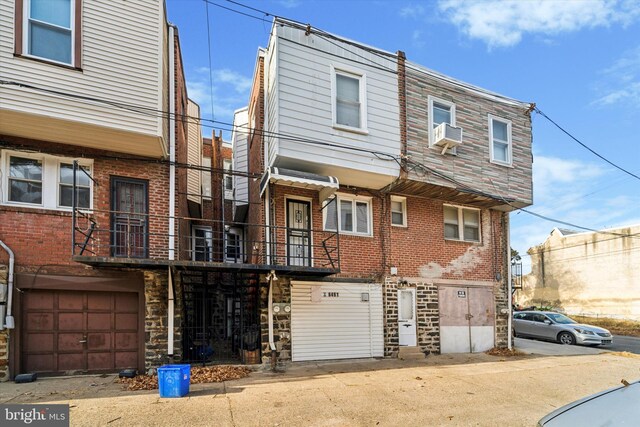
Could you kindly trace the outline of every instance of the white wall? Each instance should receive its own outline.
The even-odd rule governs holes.
[[[234,171],[243,172],[248,172],[248,110],[245,108],[235,112],[234,117],[234,131],[232,135],[233,153],[233,167]],[[248,178],[241,176],[234,176],[235,204],[237,205],[246,204],[248,200]]]

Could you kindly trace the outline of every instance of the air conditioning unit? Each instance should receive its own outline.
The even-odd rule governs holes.
[[[450,149],[462,144],[462,128],[458,127],[454,127],[447,123],[442,123],[433,130],[433,134],[434,138],[433,145],[443,148],[441,154],[445,153],[447,149]]]

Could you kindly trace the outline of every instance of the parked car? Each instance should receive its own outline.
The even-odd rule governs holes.
[[[640,381],[636,381],[589,396],[566,405],[552,412],[541,419],[538,423],[538,427],[559,427],[590,426],[628,426],[637,425],[640,418]]]
[[[594,346],[611,344],[613,340],[612,334],[606,329],[590,325],[578,323],[565,315],[556,312],[540,311],[520,311],[513,314],[513,327],[514,335],[518,337],[528,337],[555,341],[565,345],[581,344]]]

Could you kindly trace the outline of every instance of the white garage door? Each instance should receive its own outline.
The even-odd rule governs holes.
[[[378,284],[372,284],[292,282],[291,326],[292,330],[292,361],[299,361],[378,357],[383,357],[383,319],[382,286]]]

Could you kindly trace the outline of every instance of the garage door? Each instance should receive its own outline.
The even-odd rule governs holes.
[[[383,357],[383,327],[382,286],[377,284],[321,284],[310,282],[293,282],[292,288],[291,324],[292,336],[292,361],[299,361],[378,357]]]
[[[495,305],[492,287],[459,287],[447,286],[439,288],[440,331],[441,353],[468,353],[483,352],[494,347],[495,341]]]
[[[139,325],[138,294],[126,292],[98,292],[29,290],[23,295],[22,346],[22,371],[27,372],[61,373],[113,371],[138,366]]]

